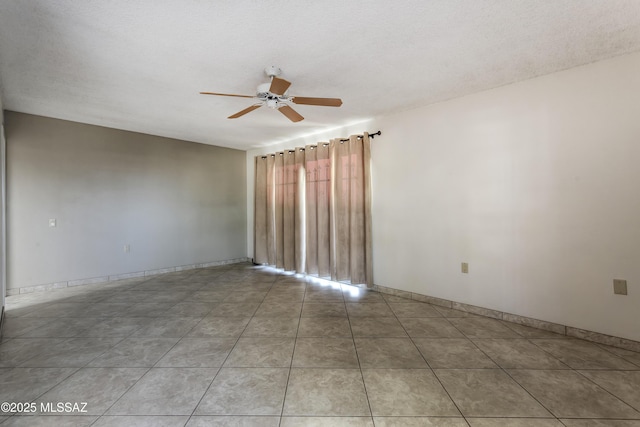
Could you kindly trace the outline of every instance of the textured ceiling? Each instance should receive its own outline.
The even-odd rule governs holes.
[[[453,0],[359,1],[337,0],[310,1],[94,0],[0,0],[0,81],[5,109],[242,149],[259,146],[388,113],[421,106],[634,51],[640,50],[640,0]],[[293,124],[278,112],[263,108],[233,121],[225,117],[252,104],[252,100],[198,95],[199,90],[253,95],[257,84],[268,81],[262,71],[267,64],[282,67],[283,77],[293,82],[288,93],[301,96],[340,97],[345,101],[341,108],[294,106],[307,119]]]

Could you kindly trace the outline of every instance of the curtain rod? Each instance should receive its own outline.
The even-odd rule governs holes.
[[[377,136],[381,136],[381,131],[379,130],[376,132],[368,134],[370,138],[373,139]],[[290,150],[284,150],[278,154],[283,155],[284,152],[293,153],[295,152],[295,148]],[[349,139],[340,139],[341,142],[345,142],[350,140]],[[299,151],[305,151],[305,148],[299,148]],[[328,144],[330,143],[324,143],[321,145],[326,146],[330,145]],[[358,138],[362,138],[364,136],[362,135],[358,135],[357,134]],[[269,156],[261,156],[262,159],[265,159]],[[271,154],[271,157],[275,157],[275,154]],[[313,149],[314,147],[312,144],[311,148]]]
[[[376,135],[381,135],[381,131],[380,130],[374,133],[370,133],[369,136],[372,139],[374,139]],[[340,139],[341,142],[345,142],[350,140],[348,138],[346,139]],[[364,136],[362,135],[358,135],[358,138],[362,138]]]

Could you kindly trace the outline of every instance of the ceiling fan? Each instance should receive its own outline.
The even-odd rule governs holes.
[[[276,109],[293,122],[298,122],[305,119],[291,107],[291,103],[303,105],[325,106],[338,107],[342,105],[342,100],[338,98],[327,98],[301,97],[288,95],[287,91],[292,82],[277,77],[282,73],[280,68],[273,66],[264,69],[266,75],[271,78],[271,82],[262,84],[258,86],[255,96],[206,92],[201,92],[199,94],[248,98],[257,99],[257,103],[234,114],[227,118],[234,119],[240,117],[265,105],[270,108]]]

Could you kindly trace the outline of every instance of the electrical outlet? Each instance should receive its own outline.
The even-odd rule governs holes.
[[[128,244],[124,245],[124,251],[125,253],[129,253],[130,251],[130,246],[131,245]]]
[[[469,267],[468,263],[464,262],[462,262],[461,265],[461,272],[467,274],[469,273]]]
[[[52,219],[54,218],[50,219],[49,220],[49,227],[56,227],[57,225],[57,223],[56,219]]]
[[[614,279],[613,282],[614,294],[621,295],[627,295],[627,281],[623,279]]]

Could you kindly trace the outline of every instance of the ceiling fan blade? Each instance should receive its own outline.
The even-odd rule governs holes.
[[[233,97],[252,98],[256,98],[253,96],[243,95],[233,94],[214,93],[212,92],[200,92],[200,94],[209,95],[226,96]]]
[[[293,97],[293,102],[297,104],[311,105],[318,106],[323,106],[340,107],[342,104],[342,100],[337,98],[325,98],[303,97],[299,97],[295,96],[297,97]]]
[[[288,81],[274,76],[272,79],[271,85],[269,89],[269,93],[270,92],[277,95],[283,95],[292,83]]]
[[[234,119],[242,116],[262,106],[262,104],[255,104],[257,105],[253,105],[243,110],[228,117],[230,119]]]
[[[293,122],[298,122],[304,119],[304,117],[302,116],[289,106],[285,105],[281,107],[278,110]]]

